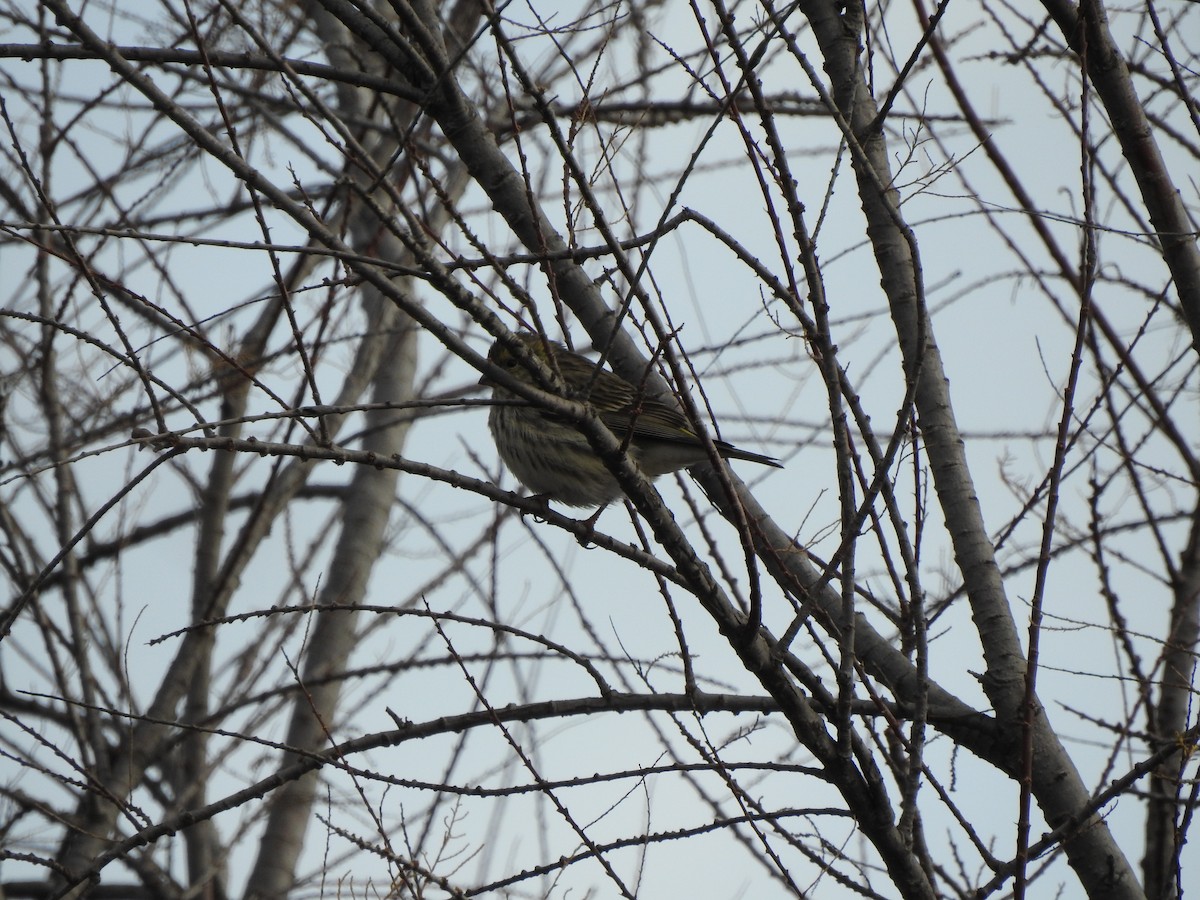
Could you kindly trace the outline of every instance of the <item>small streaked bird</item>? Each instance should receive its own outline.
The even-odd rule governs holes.
[[[708,461],[706,447],[677,408],[646,396],[628,381],[554,341],[529,333],[516,335],[528,352],[561,377],[568,399],[589,403],[606,426],[627,446],[627,452],[649,479]],[[479,383],[492,387],[494,400],[505,401],[491,407],[488,423],[499,454],[510,471],[530,492],[571,507],[602,507],[623,494],[618,482],[593,450],[586,437],[571,422],[534,406],[484,376]],[[496,340],[489,353],[488,360],[523,383],[540,387],[532,374],[504,344]],[[724,441],[713,441],[722,458],[743,460],[781,468],[781,463],[767,456],[742,450]]]

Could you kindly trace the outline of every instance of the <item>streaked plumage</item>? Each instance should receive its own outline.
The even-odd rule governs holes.
[[[633,384],[559,344],[532,334],[523,334],[518,336],[528,350],[562,378],[569,399],[590,403],[606,426],[623,442],[630,433],[627,451],[650,480],[708,460],[702,441],[675,407],[644,396]],[[531,491],[570,507],[604,506],[622,494],[619,484],[593,451],[585,436],[571,423],[529,404],[506,404],[492,406],[488,423],[499,454],[511,472]],[[516,356],[497,340],[489,353],[489,361],[523,382],[536,386],[536,380]],[[714,444],[722,457],[781,467],[775,459],[739,449],[719,439]],[[480,381],[493,387],[493,399],[507,401],[522,399],[485,378]]]

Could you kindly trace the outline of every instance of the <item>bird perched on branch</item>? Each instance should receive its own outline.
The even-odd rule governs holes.
[[[590,404],[606,427],[626,445],[628,454],[650,480],[710,459],[701,438],[695,432],[684,415],[675,407],[649,397],[635,385],[558,343],[532,333],[517,334],[526,351],[560,377],[568,399]],[[493,388],[493,400],[504,401],[491,407],[488,424],[500,456],[517,479],[534,493],[571,507],[602,507],[621,495],[619,483],[595,452],[582,432],[570,421],[533,405],[484,376],[479,382]],[[487,359],[522,383],[541,387],[524,363],[501,341],[494,342]],[[717,451],[723,458],[744,460],[782,468],[774,458],[742,450],[722,440],[713,440]]]

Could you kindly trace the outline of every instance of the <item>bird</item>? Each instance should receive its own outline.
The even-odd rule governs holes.
[[[531,332],[515,334],[527,352],[560,377],[566,398],[590,404],[606,427],[625,445],[628,454],[650,480],[709,460],[704,443],[678,408],[645,395],[642,389],[559,343]],[[483,375],[479,384],[492,387],[494,403],[487,421],[499,455],[512,474],[535,495],[571,507],[604,507],[623,494],[619,483],[590,445],[587,438],[571,421],[532,404]],[[514,378],[531,386],[542,387],[516,353],[498,339],[489,350],[488,360]],[[712,441],[721,457],[783,468],[775,458],[741,449],[722,440]]]

